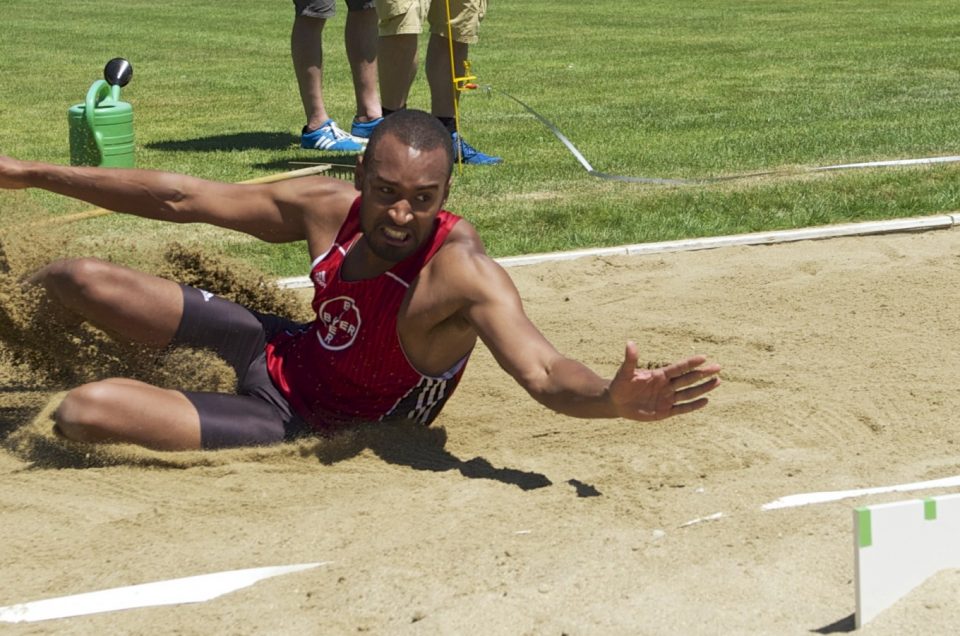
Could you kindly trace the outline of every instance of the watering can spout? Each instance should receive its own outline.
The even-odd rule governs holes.
[[[122,87],[127,85],[132,77],[133,72],[132,65],[126,60],[122,58],[114,58],[107,63],[104,68],[104,79],[112,86]]]

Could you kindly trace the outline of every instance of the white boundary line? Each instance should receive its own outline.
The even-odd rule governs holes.
[[[763,505],[761,510],[772,510],[830,502],[861,496],[894,492],[910,492],[918,490],[942,488],[960,486],[960,476],[954,476],[933,480],[888,486],[874,487],[841,491],[830,491],[807,493],[786,496]]]
[[[494,259],[503,267],[510,267],[576,259],[594,256],[636,255],[699,250],[735,246],[776,244],[796,241],[940,229],[945,229],[960,224],[960,211],[929,216],[824,226],[797,229],[661,242],[592,249],[545,253]],[[307,276],[279,279],[276,284],[284,288],[298,288],[309,287],[313,284]]]

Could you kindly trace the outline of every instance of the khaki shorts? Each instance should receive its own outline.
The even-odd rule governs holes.
[[[376,0],[376,8],[379,20],[379,35],[384,36],[422,33],[424,24],[429,24],[429,32],[447,38],[447,23],[446,0]],[[475,44],[478,40],[479,26],[486,12],[488,0],[449,0],[451,21],[451,29],[454,41],[466,44]]]

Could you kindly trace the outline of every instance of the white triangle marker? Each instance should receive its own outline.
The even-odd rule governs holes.
[[[12,623],[40,621],[144,607],[203,602],[252,585],[264,579],[318,567],[331,562],[319,562],[302,564],[244,569],[182,578],[104,590],[0,607],[0,622]]]

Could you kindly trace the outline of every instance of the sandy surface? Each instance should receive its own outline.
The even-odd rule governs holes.
[[[626,338],[637,338],[646,361],[661,361],[701,352],[724,366],[723,384],[706,410],[682,418],[648,425],[560,418],[535,404],[495,366],[486,350],[477,350],[460,388],[433,430],[373,430],[323,443],[310,441],[266,450],[173,454],[164,459],[121,449],[119,460],[108,461],[86,448],[56,449],[43,414],[33,421],[39,396],[19,386],[8,368],[0,393],[0,505],[0,605],[211,572],[286,564],[327,562],[316,569],[280,576],[204,603],[142,609],[2,627],[9,634],[177,633],[182,634],[792,634],[851,632],[854,609],[852,507],[950,492],[941,490],[857,497],[831,503],[764,511],[760,506],[789,494],[901,484],[960,474],[960,354],[960,229],[940,231],[648,256],[591,259],[511,269],[532,317],[561,349],[609,375],[618,364]],[[956,605],[960,574],[944,571],[865,626],[864,635],[949,633],[960,628]],[[686,525],[719,512],[720,518]]]

